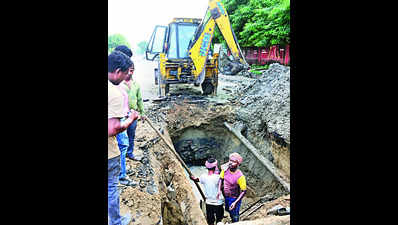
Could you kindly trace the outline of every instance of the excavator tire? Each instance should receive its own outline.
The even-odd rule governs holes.
[[[160,74],[159,73],[158,80],[158,95],[161,96],[162,96],[161,91],[161,85],[163,81],[163,80]],[[165,84],[165,94],[166,96],[169,92],[170,86],[170,84]]]
[[[158,94],[161,98],[162,96],[162,92],[161,91],[162,89],[161,88],[162,78],[159,73],[157,85],[158,85]]]
[[[201,86],[202,90],[204,95],[208,95],[213,93],[214,89],[214,85],[210,82],[208,81],[204,81]]]
[[[169,90],[170,84],[166,84],[165,86],[165,90],[166,96],[169,92]]]

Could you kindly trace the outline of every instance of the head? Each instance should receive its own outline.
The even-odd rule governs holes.
[[[117,46],[114,50],[116,51],[120,51],[127,55],[130,59],[131,58],[133,54],[130,48],[125,45],[121,45]]]
[[[234,169],[235,168],[236,168],[242,163],[243,159],[238,153],[234,152],[235,153],[231,153],[229,157],[230,168]]]
[[[215,171],[215,170],[217,166],[217,160],[211,157],[211,158],[208,159],[205,163],[206,168],[209,170]]]
[[[113,84],[118,85],[119,83],[127,78],[129,72],[129,68],[131,68],[132,64],[132,62],[127,55],[119,51],[113,51],[108,57],[108,78]]]
[[[131,58],[133,54],[130,48],[125,45],[121,45],[117,46],[114,50],[115,51],[119,51],[125,54],[130,58]],[[131,68],[129,68],[129,70],[128,77],[125,79],[126,81],[130,80],[132,76],[135,69],[134,67],[134,63],[133,63]]]
[[[131,79],[135,69],[133,60],[132,62],[132,66],[131,66],[128,71],[128,75],[125,80],[128,81]]]

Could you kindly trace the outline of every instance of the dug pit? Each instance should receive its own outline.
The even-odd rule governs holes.
[[[239,167],[245,176],[250,192],[249,196],[258,197],[265,196],[266,194],[274,196],[276,198],[281,196],[287,193],[283,186],[267,168],[255,154],[233,133],[228,130],[222,120],[214,120],[207,124],[203,124],[198,127],[187,127],[180,130],[171,132],[169,132],[174,134],[171,138],[174,144],[176,150],[184,161],[189,166],[203,166],[206,160],[212,156],[218,160],[220,166],[221,165],[228,162],[230,153],[237,152],[243,157],[244,161]]]

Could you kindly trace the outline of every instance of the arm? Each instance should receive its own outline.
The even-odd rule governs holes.
[[[137,83],[138,88],[137,93],[137,102],[138,110],[140,113],[141,119],[143,123],[145,122],[146,118],[145,114],[144,107],[143,103],[141,90],[139,85]]]
[[[138,110],[140,114],[140,116],[145,116],[145,114],[143,102],[141,90],[139,85],[137,83],[137,102]]]
[[[241,176],[238,180],[238,184],[241,190],[242,190],[238,198],[231,204],[230,209],[230,210],[234,209],[237,203],[243,198],[246,193],[247,189],[246,191],[246,181],[244,176]]]
[[[129,127],[131,123],[138,118],[138,113],[135,111],[133,111],[130,115],[125,121],[121,122],[119,118],[109,118],[108,121],[108,137],[114,136],[121,132],[122,132],[127,129],[128,125]]]
[[[216,199],[219,199],[219,197],[222,193],[221,189],[222,183],[224,179],[220,179],[218,185],[218,190],[217,194]]]
[[[217,194],[216,199],[219,199],[219,197],[222,193],[221,187],[224,179],[224,170],[221,170],[220,177],[218,185],[218,190]]]
[[[243,198],[246,193],[247,190],[245,190],[241,192],[239,196],[236,200],[237,201],[234,201],[231,205],[230,209],[233,210],[231,209],[235,208],[236,203],[237,203]]]
[[[140,112],[140,115],[143,116],[145,115],[142,98],[142,96],[139,84],[138,83],[134,81],[129,81],[132,82],[131,85],[130,89],[128,92],[129,104],[129,108],[131,109],[135,109]]]

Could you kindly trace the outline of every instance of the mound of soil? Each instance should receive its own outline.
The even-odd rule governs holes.
[[[269,69],[265,71],[255,81],[250,88],[244,88],[236,100],[240,104],[236,111],[237,118],[247,124],[252,124],[251,129],[254,129],[258,131],[265,131],[269,134],[283,139],[285,142],[290,143],[290,68],[276,63],[270,65]]]

